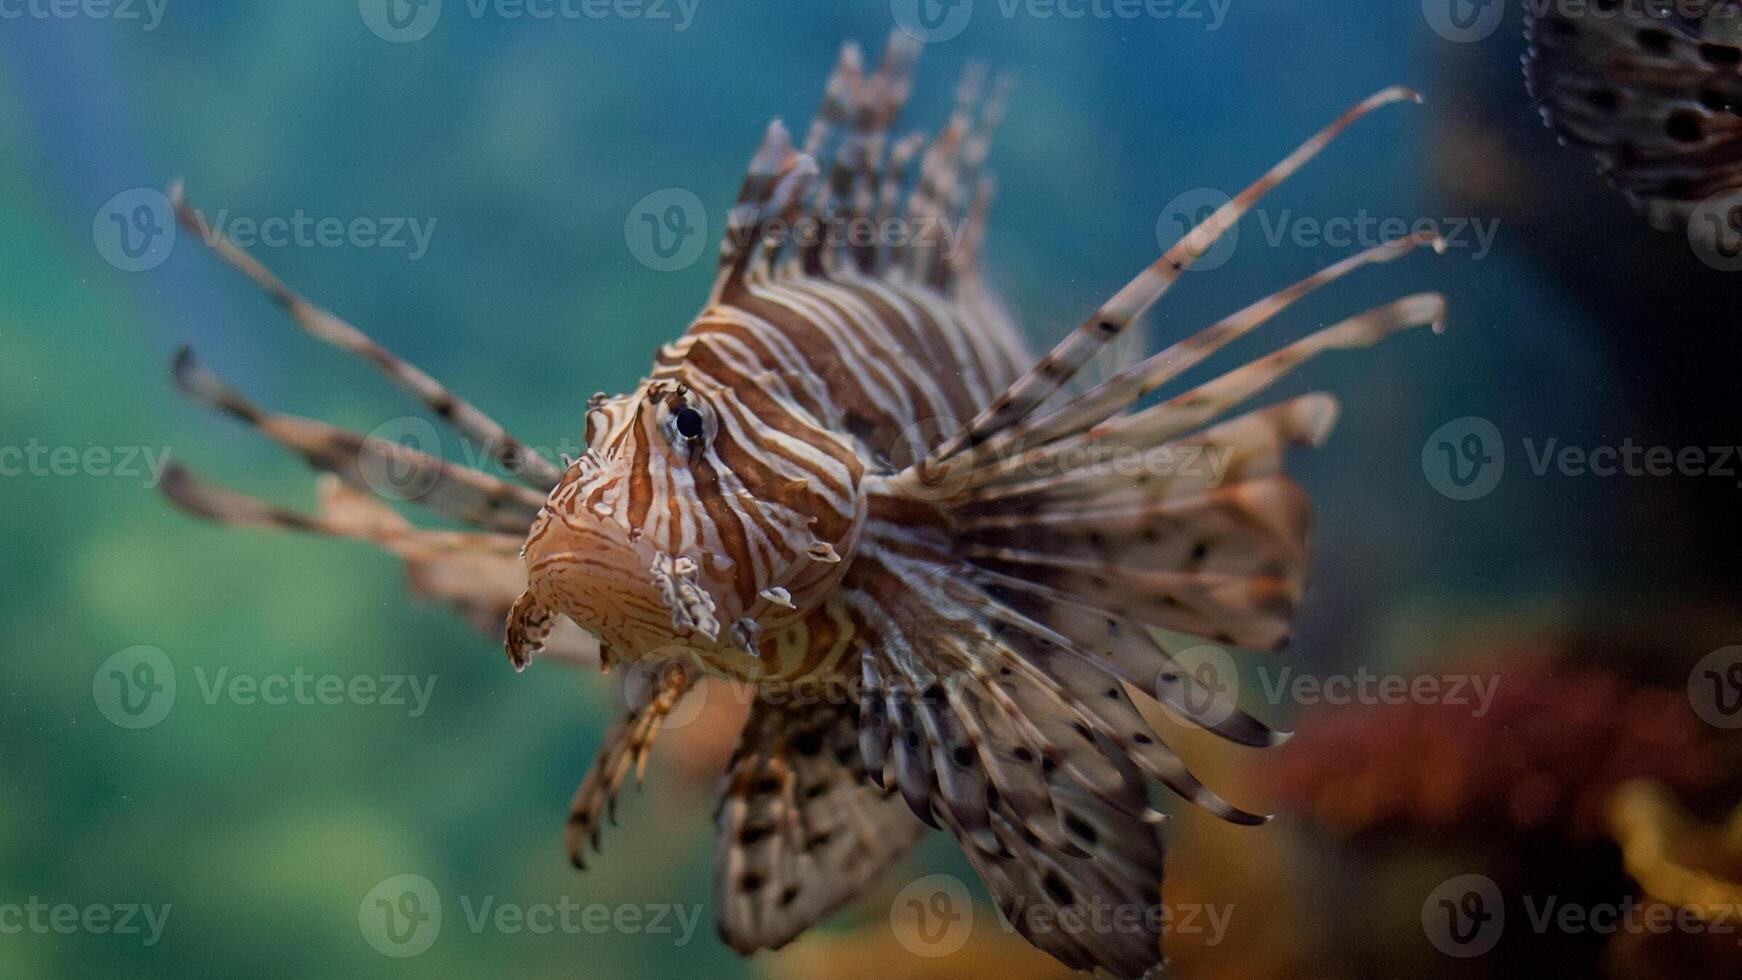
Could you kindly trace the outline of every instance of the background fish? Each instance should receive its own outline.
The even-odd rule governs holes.
[[[1135,930],[1062,930],[1035,910],[1157,907],[1163,851],[1147,786],[1153,780],[1231,822],[1261,822],[1200,784],[1142,716],[1136,697],[1241,745],[1268,746],[1282,738],[1181,665],[1153,628],[1259,649],[1282,646],[1303,588],[1308,502],[1280,467],[1285,448],[1323,441],[1336,417],[1336,401],[1319,392],[1229,416],[1272,382],[1322,351],[1366,346],[1405,327],[1441,324],[1444,300],[1422,293],[1374,308],[1144,408],[1136,404],[1322,285],[1437,241],[1416,235],[1355,254],[1079,391],[1067,389],[1239,217],[1365,112],[1413,94],[1389,88],[1358,104],[1203,221],[1038,360],[978,274],[991,182],[981,171],[1005,91],[970,72],[949,123],[931,140],[889,137],[909,88],[918,47],[897,33],[875,71],[845,46],[802,146],[775,122],[755,154],[722,243],[719,272],[702,313],[633,393],[588,403],[585,454],[559,468],[414,367],[288,289],[175,197],[181,219],[279,300],[305,331],[364,358],[487,452],[511,480],[385,441],[262,410],[182,352],[174,375],[193,399],[242,420],[328,474],[320,513],[288,512],[173,471],[164,488],[186,510],[224,523],[301,529],[372,541],[408,559],[427,589],[478,615],[507,611],[507,651],[517,667],[543,651],[646,667],[570,808],[569,851],[578,865],[630,770],[640,770],[662,722],[703,669],[754,684],[760,692],[724,781],[717,821],[716,918],[723,939],[742,952],[779,947],[858,893],[929,824],[952,832],[1008,919],[1033,943],[1072,967],[1139,977],[1161,963],[1159,916]],[[419,490],[412,501],[472,531],[419,530],[367,500],[385,469]],[[1159,448],[1218,455],[1226,470],[1084,465]],[[789,697],[796,684],[821,681],[830,696],[808,702]],[[900,240],[852,234],[901,226]]]
[[[1732,0],[1631,0],[1563,8],[1559,4],[1526,5],[1529,48],[1525,61],[1527,85],[1547,124],[1565,141],[1594,151],[1599,169],[1661,230],[1688,227],[1703,242],[1734,240],[1742,227],[1733,214],[1742,188],[1742,9]]]

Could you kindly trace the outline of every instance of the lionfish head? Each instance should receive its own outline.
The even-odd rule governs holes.
[[[510,622],[510,653],[519,664],[535,650],[553,614],[562,614],[598,637],[605,663],[667,654],[677,647],[755,657],[775,632],[805,616],[835,589],[845,571],[864,518],[859,458],[843,440],[776,402],[704,382],[655,377],[627,396],[592,398],[587,417],[587,452],[571,463],[534,522],[523,550],[530,583]],[[516,629],[534,634],[524,656],[515,652]]]

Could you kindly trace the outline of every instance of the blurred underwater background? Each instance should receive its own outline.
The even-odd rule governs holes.
[[[178,514],[156,489],[167,458],[289,506],[311,507],[315,482],[302,462],[176,396],[168,363],[183,343],[264,404],[370,433],[415,408],[364,365],[311,340],[189,234],[134,255],[125,221],[177,178],[209,216],[336,219],[346,230],[253,249],[284,280],[417,363],[539,447],[574,446],[589,394],[629,390],[706,299],[713,263],[647,261],[632,220],[648,196],[678,188],[703,201],[709,251],[767,120],[808,121],[842,40],[880,49],[904,2],[623,2],[535,18],[551,4],[447,0],[438,20],[395,27],[375,1],[293,4],[0,2],[0,59],[0,446],[17,449],[0,481],[0,977],[356,976],[1057,977],[1066,972],[1002,926],[952,840],[935,833],[872,893],[782,952],[743,960],[714,938],[710,897],[714,792],[746,705],[721,684],[655,748],[643,790],[622,799],[599,860],[577,873],[561,854],[564,807],[616,708],[615,681],[549,661],[516,675],[495,640],[440,603],[407,598],[402,564],[362,546],[309,536],[223,530]],[[1145,322],[1152,350],[1351,253],[1389,219],[1441,228],[1450,247],[1365,271],[1310,298],[1238,348],[1248,355],[1409,291],[1444,291],[1449,325],[1314,362],[1270,395],[1335,391],[1344,413],[1330,442],[1291,461],[1315,505],[1311,587],[1292,643],[1281,653],[1234,652],[1245,706],[1296,737],[1264,752],[1177,730],[1185,761],[1238,806],[1279,815],[1265,828],[1227,826],[1169,797],[1167,905],[1181,914],[1166,944],[1180,977],[1742,977],[1742,921],[1718,926],[1742,901],[1742,587],[1735,473],[1604,474],[1552,462],[1561,447],[1735,448],[1742,348],[1730,333],[1742,279],[1701,259],[1684,236],[1652,230],[1540,121],[1518,70],[1525,43],[1517,4],[1482,38],[1448,39],[1425,3],[1341,5],[1197,0],[1073,18],[1028,0],[968,0],[966,23],[927,44],[907,124],[936,126],[968,61],[1015,73],[1019,83],[990,161],[999,183],[986,249],[989,274],[1035,347],[1043,350],[1158,254],[1183,203],[1235,192],[1348,105],[1391,83],[1421,90],[1427,103],[1375,113],[1267,199],[1219,264],[1190,273]],[[1474,418],[1504,446],[1504,467],[1480,493],[1436,470],[1436,452]],[[904,904],[937,875],[977,903],[943,948],[903,926]],[[160,715],[119,714],[105,692],[112,664],[159,666]],[[1595,928],[1589,912],[1631,906],[1696,910],[1667,930]],[[1486,887],[1505,910],[1448,933],[1434,916]],[[377,899],[411,916],[417,954],[370,930]],[[104,915],[131,905],[165,910],[160,932],[124,931]],[[270,704],[258,692],[270,677],[318,692]],[[1549,899],[1586,918],[1537,917]]]

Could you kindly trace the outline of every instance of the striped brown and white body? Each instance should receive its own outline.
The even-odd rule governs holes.
[[[1411,93],[1386,89],[1343,114],[1147,267],[1044,356],[1033,357],[978,273],[991,185],[981,170],[1006,91],[971,72],[937,138],[889,138],[918,50],[899,34],[874,71],[846,46],[802,147],[776,122],[758,148],[730,218],[713,289],[690,328],[663,348],[637,390],[588,402],[584,455],[558,469],[419,371],[295,294],[221,237],[216,250],[278,298],[309,333],[363,356],[490,452],[518,483],[254,406],[184,355],[176,377],[193,397],[253,425],[327,472],[321,513],[303,516],[173,473],[166,488],[182,507],[233,524],[293,527],[373,541],[407,558],[419,587],[478,615],[505,615],[507,653],[518,668],[539,654],[646,665],[571,806],[568,849],[578,865],[629,772],[640,772],[661,722],[704,670],[745,682],[760,691],[725,779],[717,822],[717,919],[723,939],[742,952],[781,946],[861,891],[930,824],[954,834],[1006,917],[1035,944],[1070,966],[1138,977],[1160,964],[1162,848],[1148,787],[1155,782],[1233,822],[1262,822],[1200,784],[1144,717],[1151,707],[1245,745],[1271,745],[1281,737],[1181,669],[1159,629],[1265,650],[1283,644],[1303,588],[1308,508],[1303,491],[1281,471],[1284,450],[1324,439],[1337,413],[1333,398],[1319,393],[1229,415],[1280,376],[1321,351],[1364,346],[1405,327],[1440,323],[1442,299],[1417,294],[1357,315],[1144,408],[1137,402],[1321,286],[1435,240],[1409,237],[1357,253],[1146,358],[1132,357],[1131,326],[1222,232],[1362,114]],[[479,529],[465,534],[419,530],[367,498],[369,467],[385,464],[430,477],[421,504]],[[1069,906],[1130,908],[1146,928],[1062,931],[1046,925]],[[1219,459],[1217,467],[1098,465],[1158,451]],[[783,697],[798,682],[821,682],[824,698]],[[1070,388],[1093,363],[1102,379]],[[854,234],[900,225],[901,236]]]
[[[601,638],[608,659],[620,653],[634,660],[683,643],[707,666],[737,680],[779,682],[839,670],[853,616],[842,587],[867,526],[887,532],[892,517],[942,524],[921,502],[884,487],[902,459],[912,462],[930,452],[958,419],[970,417],[1017,377],[1029,360],[1013,327],[992,307],[960,307],[929,287],[849,276],[747,284],[744,295],[703,315],[682,338],[663,349],[648,380],[628,397],[600,400],[588,411],[588,452],[572,466],[547,502],[526,543],[526,559],[540,605],[562,609]],[[676,412],[694,412],[702,434],[692,441],[675,430]]]

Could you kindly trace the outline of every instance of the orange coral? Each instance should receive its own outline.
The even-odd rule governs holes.
[[[1721,779],[1722,761],[1717,732],[1699,721],[1682,692],[1635,685],[1611,671],[1544,664],[1485,671],[1498,682],[1488,711],[1444,703],[1350,706],[1305,712],[1296,738],[1264,761],[1260,776],[1282,806],[1346,835],[1379,830],[1560,831],[1579,841],[1602,835],[1606,805],[1616,786],[1635,778],[1653,777],[1676,793],[1692,795],[1712,789]]]

